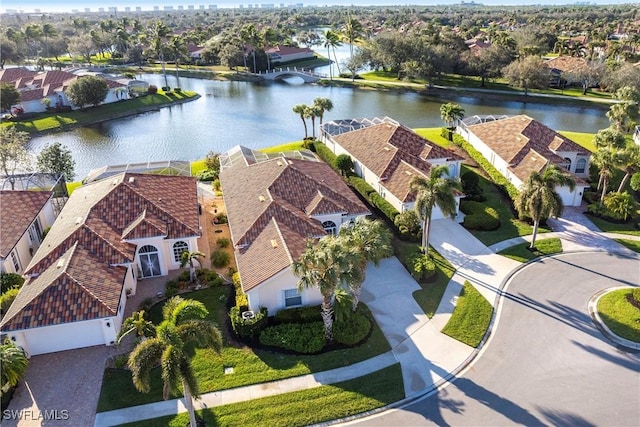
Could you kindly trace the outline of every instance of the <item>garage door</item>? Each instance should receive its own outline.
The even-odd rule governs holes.
[[[29,352],[31,356],[41,354],[105,344],[100,321],[95,321],[78,322],[66,324],[32,329],[24,332],[24,336],[27,343]]]

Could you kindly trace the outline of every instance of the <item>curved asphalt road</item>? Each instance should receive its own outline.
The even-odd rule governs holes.
[[[499,426],[519,424],[530,426],[542,425],[563,426],[640,426],[640,353],[620,351],[596,329],[587,311],[588,300],[597,292],[608,287],[626,285],[640,285],[640,260],[604,253],[574,253],[541,260],[524,268],[512,278],[501,303],[498,322],[493,328],[493,336],[470,368],[451,384],[430,396],[400,409],[388,411],[353,423],[365,426]]]

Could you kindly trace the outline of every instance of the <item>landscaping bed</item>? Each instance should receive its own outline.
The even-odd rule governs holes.
[[[625,339],[635,342],[640,342],[640,288],[622,288],[606,293],[598,300],[597,307],[598,314],[607,327],[615,334]]]

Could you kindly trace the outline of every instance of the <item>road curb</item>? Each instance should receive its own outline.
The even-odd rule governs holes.
[[[630,289],[630,286],[617,286],[605,289],[592,296],[588,304],[588,311],[595,325],[600,332],[615,345],[615,347],[622,351],[631,351],[635,352],[640,351],[640,343],[634,342],[626,339],[619,336],[609,329],[600,316],[597,309],[597,304],[601,297],[613,291],[620,289]]]

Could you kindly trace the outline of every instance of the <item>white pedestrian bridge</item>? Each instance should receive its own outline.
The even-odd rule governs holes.
[[[277,80],[289,77],[299,77],[303,79],[305,83],[312,83],[324,78],[326,78],[326,75],[315,73],[311,70],[297,67],[288,67],[284,68],[277,68],[267,71],[263,71],[254,74],[268,80]]]

